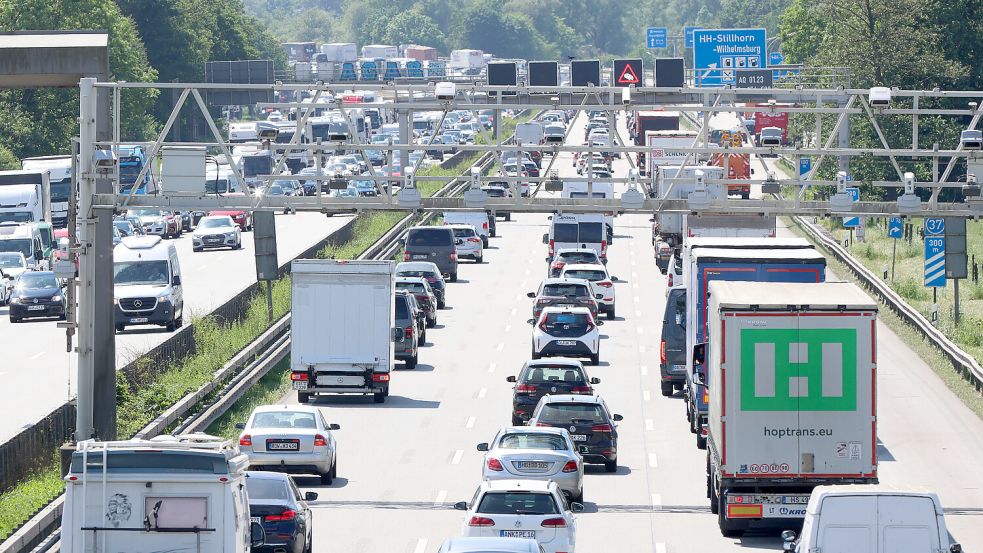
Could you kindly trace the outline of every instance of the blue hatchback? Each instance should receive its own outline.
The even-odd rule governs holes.
[[[306,502],[316,500],[319,494],[313,492],[301,493],[291,478],[284,473],[259,471],[246,471],[247,490],[250,508],[250,517],[253,521],[261,523],[265,531],[265,541],[263,546],[258,548],[254,547],[253,551],[285,551],[289,553],[303,553],[312,550],[312,519],[311,512]]]

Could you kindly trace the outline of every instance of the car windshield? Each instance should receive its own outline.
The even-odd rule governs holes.
[[[247,477],[246,481],[248,496],[251,502],[258,499],[267,500],[287,501],[291,499],[291,493],[285,481],[263,478]]]
[[[151,209],[137,209],[135,210],[130,210],[129,213],[134,216],[139,217],[156,217],[160,215],[160,211]]]
[[[498,448],[505,449],[537,449],[559,451],[567,450],[568,447],[565,440],[562,436],[549,434],[535,433],[514,433],[504,435],[498,443]]]
[[[30,222],[34,219],[31,211],[9,211],[7,212],[0,212],[0,222],[8,222],[23,223]]]
[[[133,234],[133,229],[128,221],[115,221],[114,225],[120,232],[124,236],[129,236]]]
[[[409,236],[406,243],[411,246],[448,246],[453,244],[451,234],[448,230],[435,228],[429,229],[426,228],[422,229],[414,229],[410,231]]]
[[[169,283],[168,270],[168,262],[164,260],[156,260],[152,261],[114,262],[114,285],[165,285]]]
[[[573,264],[577,263],[586,264],[599,263],[596,253],[592,252],[568,252],[560,254],[560,259],[566,263]]]
[[[545,296],[582,297],[589,297],[587,287],[581,284],[557,283],[559,284],[549,284],[545,286],[541,295]]]
[[[199,222],[198,227],[204,229],[225,227],[234,225],[233,221],[228,217],[206,217]]]
[[[606,275],[604,271],[600,270],[578,269],[574,270],[565,270],[562,277],[569,278],[585,279],[594,282],[604,280],[606,279]]]
[[[304,428],[313,429],[317,428],[315,416],[313,413],[304,412],[282,411],[274,412],[261,412],[256,414],[251,425],[252,428],[302,429]]]
[[[0,268],[23,268],[27,266],[24,259],[20,254],[14,253],[0,253]]]
[[[544,406],[537,419],[538,421],[551,424],[568,424],[578,421],[605,422],[605,418],[600,405],[591,403],[551,403]]]
[[[401,298],[397,297],[395,301],[395,319],[410,319],[408,307],[405,298]]]
[[[572,337],[583,336],[590,328],[592,324],[589,315],[585,313],[548,313],[541,325],[548,334],[557,337]]]
[[[574,223],[565,223],[563,224],[557,224],[553,225],[553,240],[556,242],[578,242],[578,225]]]
[[[424,292],[425,289],[422,283],[414,282],[396,282],[396,290],[407,290],[413,292]]]
[[[350,184],[360,189],[375,189],[374,181],[370,180],[353,180]]]
[[[60,288],[56,279],[51,273],[40,273],[26,272],[21,275],[18,281],[18,288],[22,290],[52,290]]]
[[[31,246],[32,246],[32,240],[25,238],[21,239],[6,239],[0,240],[0,251],[5,252],[19,252],[26,258],[30,258],[33,254]]]
[[[562,382],[563,384],[578,385],[586,385],[584,374],[578,367],[569,365],[536,365],[528,367],[520,379],[521,382],[535,384],[547,384],[553,382]]]
[[[280,185],[274,184],[269,187],[267,194],[271,196],[284,195],[284,192]]]
[[[559,510],[552,495],[548,493],[518,492],[489,492],[483,496],[476,510],[478,513],[487,514],[518,515],[535,515],[558,514]]]

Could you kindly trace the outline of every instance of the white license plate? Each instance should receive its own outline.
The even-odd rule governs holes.
[[[250,517],[250,522],[252,523],[254,522],[262,524],[262,517]]]
[[[428,255],[424,254],[414,254],[416,255],[412,255],[412,259],[427,259],[428,257]]]
[[[27,307],[28,311],[37,311],[44,310],[46,306],[42,305],[31,305]]]
[[[317,375],[316,385],[321,386],[361,387],[365,385],[365,378],[361,376],[347,375],[323,375]]]
[[[523,469],[542,469],[544,470],[549,468],[550,464],[546,462],[534,461],[525,461],[521,462],[516,462],[518,468]]]
[[[560,346],[572,346],[576,345],[577,342],[573,340],[559,340],[555,343]]]
[[[525,538],[536,539],[536,531],[532,530],[500,530],[500,537],[513,538]]]
[[[293,381],[292,384],[292,389],[295,390],[306,390],[308,387],[308,382],[306,381]]]
[[[685,369],[685,365],[673,365],[672,367],[672,371],[675,372],[683,372]]]
[[[295,442],[272,442],[267,444],[267,451],[295,451],[299,450],[299,443]]]
[[[571,435],[571,439],[574,441],[587,441],[587,436],[585,435]]]
[[[130,324],[131,323],[144,323],[148,322],[148,318],[146,317],[139,317],[137,318],[133,318],[129,319]]]

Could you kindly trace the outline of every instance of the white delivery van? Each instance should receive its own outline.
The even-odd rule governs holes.
[[[18,252],[23,254],[29,268],[33,270],[48,270],[50,265],[49,259],[44,256],[44,249],[43,238],[38,227],[34,225],[6,223],[0,223],[0,252]]]
[[[473,226],[480,236],[482,240],[484,249],[489,245],[490,226],[489,217],[485,211],[453,211],[443,213],[444,225],[462,224]]]
[[[951,539],[945,523],[942,505],[936,493],[912,489],[894,489],[887,487],[865,485],[819,486],[811,492],[800,537],[796,541],[794,532],[784,531],[785,551],[799,553],[848,551],[852,553],[959,553],[963,548]]]
[[[183,325],[183,291],[180,266],[174,242],[164,242],[159,235],[137,235],[124,238],[113,250],[114,276],[114,299],[115,327],[118,333],[133,325],[161,325],[172,331]]]
[[[563,248],[590,248],[595,250],[602,262],[607,263],[607,248],[608,242],[605,229],[606,223],[604,214],[583,214],[561,213],[551,217],[550,231],[543,236],[543,242],[549,246],[547,262],[551,261],[556,250]]]
[[[163,551],[198,553],[214,552],[248,553],[252,546],[263,545],[264,533],[261,524],[250,522],[245,476],[248,459],[234,449],[228,440],[200,434],[185,436],[161,436],[153,439],[106,442],[91,440],[79,442],[66,477],[65,498],[61,530],[61,551],[67,553],[90,553],[96,551],[138,553],[157,553]]]
[[[589,188],[587,181],[568,181],[564,180],[561,192],[561,198],[568,199],[606,199],[611,200],[615,199],[614,184],[609,182],[593,182]],[[607,243],[613,242],[614,232],[614,212],[605,212],[604,216],[606,227]]]

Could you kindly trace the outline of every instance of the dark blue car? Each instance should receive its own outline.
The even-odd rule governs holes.
[[[251,519],[262,524],[265,531],[265,541],[263,546],[253,548],[253,552],[262,551],[285,551],[289,553],[304,553],[312,550],[312,519],[311,512],[306,502],[316,500],[319,495],[313,491],[302,494],[289,476],[282,473],[258,471],[247,471],[247,488]]]

